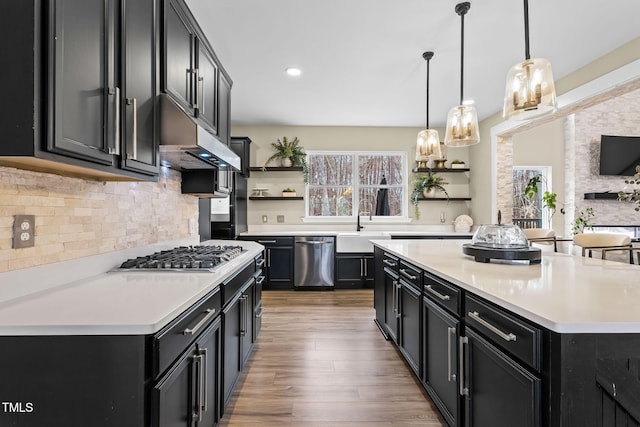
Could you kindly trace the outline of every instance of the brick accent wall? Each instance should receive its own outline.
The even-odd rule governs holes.
[[[198,198],[181,194],[181,173],[163,168],[158,182],[100,182],[0,167],[0,272],[8,271],[51,263],[189,237],[189,220],[198,221]],[[36,216],[35,235],[35,247],[12,250],[12,237],[13,217],[17,214],[31,214]]]

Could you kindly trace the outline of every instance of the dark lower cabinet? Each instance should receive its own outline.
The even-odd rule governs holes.
[[[460,325],[460,321],[448,313],[428,298],[423,297],[423,369],[422,380],[430,396],[449,425],[459,425],[459,418],[460,404],[458,382],[459,367],[458,358],[458,341]]]
[[[385,267],[384,272],[385,311],[384,325],[389,338],[398,344],[399,316],[399,291],[400,287],[398,275],[393,271]]]
[[[268,290],[280,289],[281,290],[294,290],[294,254],[293,237],[271,236],[242,236],[240,240],[250,240],[259,243],[265,247],[265,259],[263,269],[263,273],[266,279],[263,285],[263,289]]]
[[[336,254],[335,275],[335,284],[336,288],[352,288],[373,287],[375,269],[374,258],[372,254],[364,254],[341,253]]]
[[[156,384],[152,390],[152,426],[157,427],[174,427],[183,426],[190,427],[213,426],[219,419],[220,363],[219,365],[220,332],[221,320],[219,318],[205,330],[197,341],[189,349]]]
[[[465,417],[467,426],[484,427],[542,427],[541,414],[541,380],[473,331],[468,328],[461,339],[465,346],[464,362],[466,367],[462,385],[463,393],[467,395],[465,403]]]
[[[412,285],[401,279],[399,285],[399,299],[398,303],[399,309],[399,331],[398,346],[408,364],[412,368],[416,375],[420,376],[421,332],[421,304],[422,296],[421,292]]]
[[[223,309],[224,352],[223,361],[223,411],[231,396],[233,389],[248,358],[252,349],[253,343],[254,292],[255,278],[252,277]]]

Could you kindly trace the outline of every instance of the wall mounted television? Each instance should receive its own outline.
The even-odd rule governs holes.
[[[600,156],[600,167],[599,169],[600,175],[613,175],[632,176],[635,174],[636,166],[640,164],[640,136],[621,136],[601,135]]]

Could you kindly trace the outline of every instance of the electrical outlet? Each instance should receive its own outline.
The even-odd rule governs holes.
[[[280,223],[284,223],[284,215],[277,215],[277,222]]]
[[[13,238],[13,248],[26,248],[34,246],[35,222],[35,215],[14,215]]]
[[[268,216],[266,215],[262,215],[262,221],[263,223],[267,223],[268,221]]]

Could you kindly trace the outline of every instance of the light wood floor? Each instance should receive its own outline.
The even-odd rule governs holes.
[[[249,361],[238,383],[221,423],[221,427],[251,426],[272,427],[302,426],[307,427],[376,427],[443,426],[437,410],[426,396],[392,344],[384,339],[374,322],[373,295],[372,290],[337,290],[324,292],[264,291],[263,296],[263,326]]]

